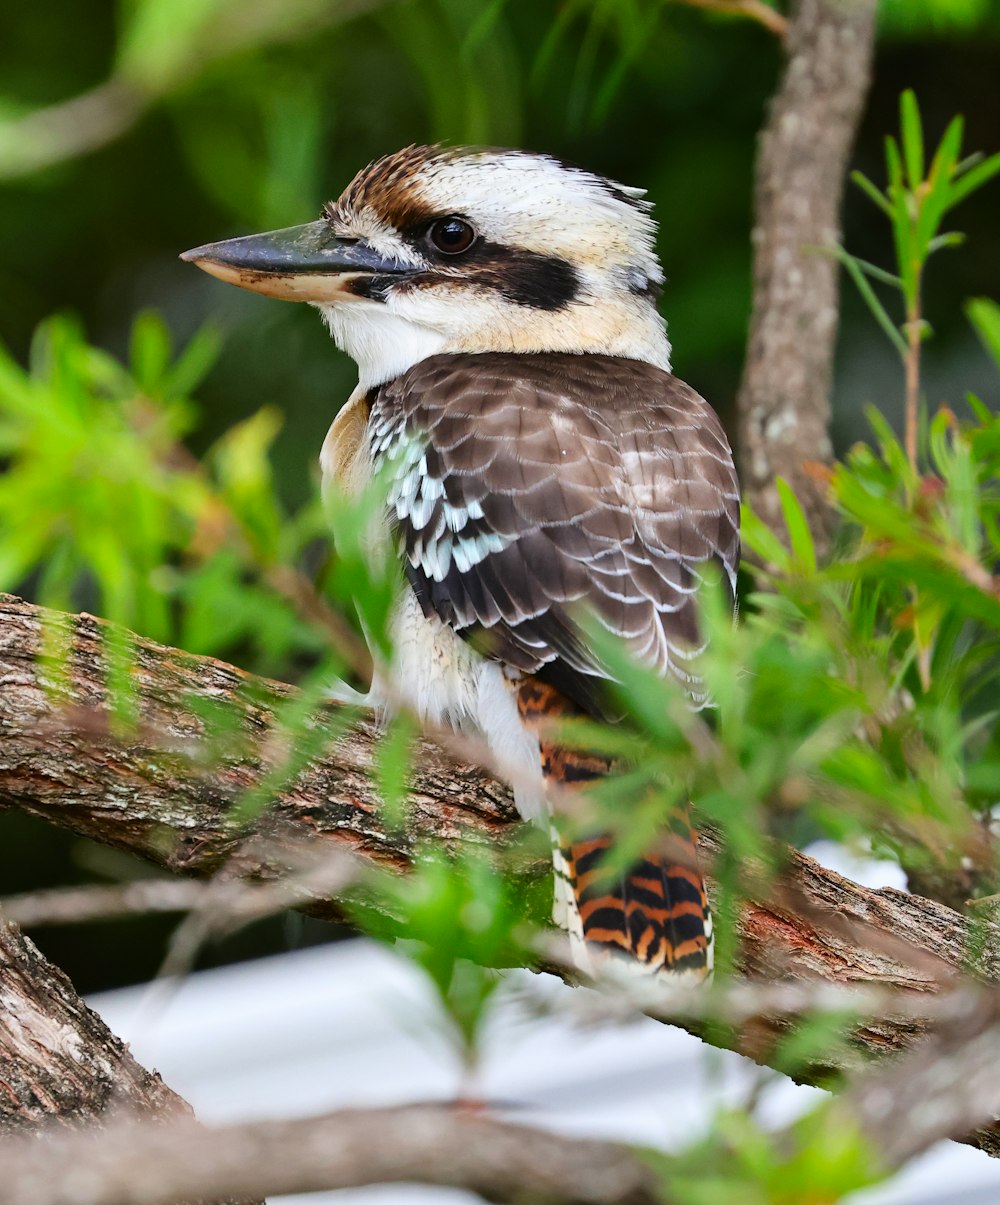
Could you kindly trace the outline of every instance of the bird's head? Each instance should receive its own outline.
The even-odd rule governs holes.
[[[512,150],[410,147],[375,162],[358,174],[337,201],[327,205],[319,222],[199,247],[182,256],[225,281],[269,296],[312,303],[321,310],[337,344],[357,361],[363,386],[389,380],[426,356],[440,352],[535,351],[593,352],[642,359],[669,369],[669,343],[656,304],[663,278],[654,248],[655,224],[642,193],[544,155]]]

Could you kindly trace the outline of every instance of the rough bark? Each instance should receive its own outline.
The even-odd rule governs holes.
[[[761,136],[756,171],[752,318],[745,367],[737,403],[740,470],[745,498],[771,527],[781,527],[781,511],[774,478],[785,477],[799,497],[822,547],[831,522],[822,482],[809,468],[810,462],[828,463],[833,459],[829,433],[832,364],[838,317],[838,265],[832,256],[816,249],[834,247],[840,240],[840,210],[845,172],[870,80],[876,0],[795,0],[788,25],[786,69]]]
[[[191,1109],[167,1087],[156,1073],[143,1069],[95,1013],[85,1006],[66,979],[14,925],[0,924],[0,1129],[28,1128],[53,1119],[65,1125],[77,1125],[110,1111],[125,1110],[139,1115],[186,1116]]]
[[[234,874],[272,876],[286,869],[278,850],[308,836],[313,848],[345,849],[381,866],[404,867],[418,840],[496,842],[511,838],[516,815],[508,790],[474,766],[455,764],[427,741],[419,748],[408,822],[403,830],[386,825],[372,778],[377,726],[366,720],[340,738],[322,761],[311,764],[280,796],[251,832],[229,823],[230,808],[286,756],[285,741],[273,725],[274,710],[296,694],[291,687],[249,675],[224,663],[137,639],[132,680],[139,723],[127,736],[118,737],[106,704],[105,623],[92,617],[47,617],[51,627],[67,621],[71,653],[65,673],[39,660],[46,612],[12,597],[0,595],[0,806],[15,806],[107,844],[136,853],[178,873],[206,876],[225,866]],[[221,737],[210,732],[196,708],[207,704],[224,710],[235,730]],[[264,849],[256,839],[263,831],[273,838]]]
[[[383,814],[370,772],[379,736],[367,720],[345,733],[280,792],[251,832],[228,824],[228,811],[285,748],[273,725],[273,708],[293,696],[292,688],[254,678],[224,663],[137,640],[133,677],[138,723],[126,736],[115,736],[105,705],[104,623],[88,616],[64,617],[72,650],[69,672],[56,676],[38,660],[45,611],[8,596],[0,596],[0,805],[16,806],[107,844],[130,850],[180,874],[271,879],[300,864],[301,851],[347,851],[363,862],[402,870],[421,842],[506,844],[521,831],[507,790],[475,766],[458,764],[428,741],[418,751],[406,825],[391,825]],[[752,977],[879,987],[911,993],[931,993],[959,982],[968,969],[970,934],[967,919],[939,903],[887,889],[873,892],[789,849],[784,874],[766,897],[745,905],[739,920],[740,969]],[[906,1047],[926,1027],[910,1008],[906,1017],[881,1017],[865,1022],[856,1035],[862,1050],[876,1055]],[[209,700],[235,720],[236,734],[224,749],[206,728],[196,708]],[[739,1048],[765,1062],[775,1035],[772,1027],[749,1027],[738,1038]],[[979,974],[988,981],[1000,981],[1000,943],[979,936]],[[342,916],[337,898],[310,900],[310,911],[335,918]],[[709,859],[719,848],[710,834],[703,841]],[[542,857],[524,873],[548,873]]]
[[[49,1135],[110,1124],[119,1126],[124,1118],[155,1120],[161,1124],[180,1123],[199,1133],[188,1104],[165,1085],[157,1073],[145,1070],[96,1014],[83,1003],[64,974],[47,961],[37,948],[11,924],[0,923],[0,1132],[30,1131],[46,1125]],[[236,1203],[229,1197],[218,1205],[261,1205],[260,1201]],[[32,1144],[40,1159],[49,1159],[48,1151]]]
[[[863,1075],[836,1103],[834,1111],[863,1133],[886,1166],[899,1167],[943,1137],[962,1138],[970,1128],[1000,1113],[1000,996],[996,991],[955,1000],[948,1019],[910,1054],[876,1074]],[[994,1157],[999,1157],[998,1142],[999,1128],[995,1122],[990,1130],[980,1130],[974,1142]]]

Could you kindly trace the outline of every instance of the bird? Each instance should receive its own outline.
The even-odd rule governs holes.
[[[612,761],[567,747],[564,724],[573,717],[608,718],[612,674],[588,641],[584,613],[620,638],[637,662],[681,682],[695,708],[709,702],[691,659],[704,647],[696,596],[708,566],[716,566],[734,607],[739,556],[739,488],[728,438],[710,404],[671,372],[671,346],[657,304],[665,281],[655,246],[657,227],[646,193],[550,155],[521,149],[409,145],[367,165],[315,222],[196,247],[181,256],[221,280],[270,297],[309,303],[318,309],[334,341],[358,366],[358,385],[334,419],[319,456],[324,481],[357,492],[377,473],[386,473],[386,514],[406,578],[393,623],[393,661],[376,674],[371,701],[392,707],[402,699],[426,723],[451,727],[482,739],[510,779],[521,816],[553,827],[554,921],[567,931],[575,965],[592,976],[623,973],[658,985],[699,984],[713,973],[712,915],[687,809],[668,819],[669,839],[618,873],[601,871],[615,840],[608,831],[577,832],[562,819],[589,784],[615,771]]]

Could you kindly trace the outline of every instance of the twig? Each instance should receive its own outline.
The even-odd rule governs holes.
[[[782,40],[787,36],[788,22],[782,14],[761,0],[680,0],[688,5],[726,13],[748,17],[758,22]]]
[[[25,929],[56,925],[86,923],[159,913],[183,912],[200,906],[211,886],[195,881],[156,878],[139,880],[122,885],[61,888],[31,892],[0,899],[0,915]]]
[[[942,1137],[962,1138],[970,1129],[1000,1115],[1000,995],[993,993],[956,1002],[948,1024],[881,1074],[868,1073],[834,1104],[831,1112],[843,1117],[865,1134],[885,1165],[897,1168]],[[995,1157],[1000,1155],[993,1126],[993,1146],[985,1148]]]
[[[207,1130],[189,1123],[114,1126],[103,1133],[59,1134],[44,1141],[17,1139],[0,1143],[0,1205],[165,1205],[197,1195],[294,1193],[405,1181],[472,1190],[495,1202],[531,1200],[543,1205],[660,1205],[670,1201],[654,1168],[630,1149],[615,1143],[565,1137],[499,1120],[462,1106],[417,1105],[386,1109],[352,1110],[306,1119],[225,1126]],[[824,1135],[855,1134],[884,1169],[897,1167],[941,1138],[960,1133],[1000,1110],[1000,1017],[996,993],[960,1003],[948,1032],[925,1042],[890,1069],[880,1068],[861,1074],[845,1095],[825,1106]],[[775,1148],[794,1152],[802,1136],[793,1129],[777,1136]]]
[[[567,1009],[580,1024],[595,1025],[633,1019],[641,1013],[674,1025],[713,1022],[738,1028],[751,1024],[783,1024],[821,1013],[835,1013],[861,1021],[868,1018],[912,1027],[916,1033],[989,1002],[1000,1011],[1000,992],[970,982],[934,993],[924,990],[861,984],[851,986],[821,981],[771,982],[733,978],[716,983],[709,987],[659,987],[656,1001],[641,981],[624,981],[620,978],[596,984],[596,990],[578,993],[568,1004],[560,995],[558,1009],[563,1016]],[[568,957],[568,943],[557,937],[542,947],[547,970],[558,969],[567,980],[580,976]],[[545,1016],[548,998],[529,983],[519,994],[528,1011]],[[860,1050],[856,1068],[865,1064]]]
[[[88,886],[42,890],[0,899],[0,913],[7,921],[28,928],[107,921],[149,914],[186,912],[202,914],[212,935],[221,935],[274,913],[342,894],[357,875],[357,862],[345,849],[324,850],[320,858],[302,842],[302,854],[310,853],[312,865],[289,873],[277,881],[263,883],[234,879],[227,871],[209,881],[148,878],[122,884]],[[288,863],[290,850],[286,844],[281,851],[281,859]],[[268,856],[262,847],[261,857]]]
[[[907,315],[905,326],[907,342],[907,352],[905,360],[905,445],[907,457],[912,470],[917,473],[918,437],[918,414],[922,333],[922,323],[919,290],[918,286],[917,296]]]

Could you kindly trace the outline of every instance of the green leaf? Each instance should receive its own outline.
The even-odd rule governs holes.
[[[578,612],[574,618],[583,628],[601,666],[605,668],[613,680],[612,690],[640,728],[666,747],[676,747],[684,742],[673,714],[682,697],[681,687],[674,681],[666,678],[633,659],[622,639],[614,635],[592,614]]]
[[[891,204],[895,206],[897,196],[902,192],[904,183],[903,174],[903,166],[898,144],[893,136],[887,135],[884,141],[889,189],[889,199]]]
[[[960,115],[956,115],[949,124],[936,150],[928,178],[936,185],[939,181],[950,184],[958,163],[964,130],[964,121]]]
[[[776,480],[776,486],[791,545],[795,566],[799,571],[809,575],[815,574],[817,569],[815,546],[804,511],[789,484],[779,476]]]
[[[465,1063],[475,1063],[483,1023],[488,1018],[491,1001],[502,980],[491,968],[525,964],[531,956],[525,945],[533,937],[526,919],[525,887],[502,873],[482,851],[470,849],[453,859],[439,848],[424,847],[416,850],[413,869],[405,877],[376,871],[348,905],[354,920],[374,937],[390,943],[427,975],[437,995],[446,1032]]]
[[[744,503],[741,509],[741,537],[744,545],[760,559],[772,565],[780,572],[788,572],[791,562],[788,550],[765,522],[761,519]]]
[[[902,94],[900,102],[901,136],[908,180],[911,190],[916,190],[923,180],[924,159],[923,135],[919,109],[914,92],[908,88]]]
[[[951,195],[951,206],[956,205],[962,200],[973,192],[979,189],[1000,172],[1000,151],[975,166],[956,179],[953,185]]]
[[[962,118],[956,117],[950,122],[934,155],[927,181],[918,192],[920,211],[918,221],[918,243],[924,256],[930,253],[927,249],[947,212],[953,205],[953,183],[963,130]]]
[[[965,236],[962,232],[952,231],[929,239],[926,245],[926,255],[929,255],[941,249],[956,247],[961,246],[965,241]]]
[[[851,173],[851,179],[887,216],[891,217],[893,211],[890,202],[871,180],[869,180],[861,171],[856,170]]]
[[[777,1041],[768,1064],[792,1077],[807,1075],[814,1066],[829,1066],[839,1051],[841,1058],[848,1053],[851,1037],[860,1020],[856,1012],[842,1009],[814,1013],[803,1017],[788,1034]]]
[[[285,791],[289,788],[311,763],[321,758],[323,752],[340,738],[355,715],[350,707],[329,708],[326,704],[329,683],[336,679],[338,666],[329,658],[315,669],[303,685],[300,694],[282,702],[275,712],[270,734],[272,745],[272,758],[261,778],[235,801],[228,814],[228,822],[237,829],[252,822]]]
[[[375,781],[382,801],[387,823],[391,828],[399,829],[406,820],[406,805],[412,766],[412,752],[418,729],[413,719],[407,714],[400,714],[393,717],[378,743],[374,768]]]
[[[1000,367],[1000,305],[988,298],[975,298],[966,304],[966,313],[976,332],[999,369]]]
[[[973,414],[980,424],[990,424],[993,418],[993,413],[985,403],[974,394],[966,392],[965,399]],[[1000,365],[1000,313],[997,317],[998,328],[996,333],[997,343],[995,355]]]
[[[864,273],[853,257],[841,247],[836,247],[833,252],[848,272],[876,320],[901,356],[905,360],[908,351],[906,341],[875,294]]]
[[[165,375],[163,389],[165,397],[188,397],[211,369],[220,354],[222,340],[220,332],[211,325],[206,325],[196,332]]]
[[[132,375],[141,390],[151,397],[160,395],[162,383],[171,356],[171,338],[169,330],[161,316],[155,312],[147,310],[139,314],[133,323],[130,346],[130,363]]]

